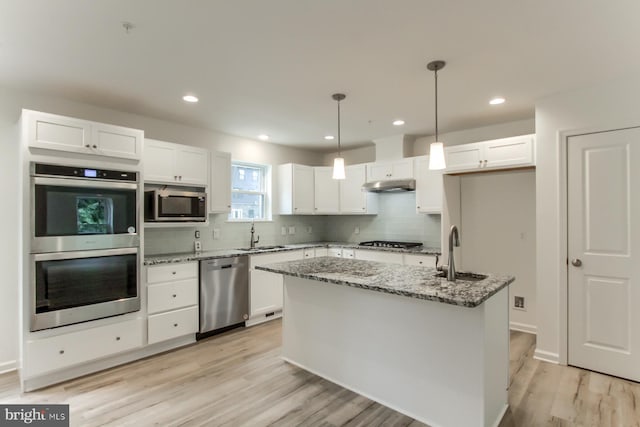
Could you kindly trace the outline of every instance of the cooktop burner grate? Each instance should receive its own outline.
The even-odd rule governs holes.
[[[422,246],[422,243],[416,242],[406,242],[384,241],[379,241],[367,241],[358,243],[361,246],[377,247],[390,248],[394,248],[407,249]]]

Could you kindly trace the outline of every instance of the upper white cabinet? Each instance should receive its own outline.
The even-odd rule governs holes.
[[[211,180],[209,196],[210,204],[210,212],[217,213],[226,213],[230,212],[231,206],[231,154],[224,152],[211,152]]]
[[[333,172],[333,167],[314,167],[314,212],[317,214],[336,214],[340,213],[340,180],[336,180],[332,178]]]
[[[290,163],[278,166],[278,175],[277,180],[278,184],[279,206],[279,214],[314,214],[314,167]]]
[[[209,151],[200,148],[149,139],[145,139],[144,152],[144,178],[145,182],[152,182],[179,185],[208,186],[209,156]]]
[[[459,172],[473,172],[485,170],[491,170],[515,167],[535,166],[535,135],[524,135],[520,136],[449,147],[445,147],[446,173]]]
[[[345,179],[339,181],[340,189],[340,212],[344,214],[373,214],[377,213],[377,196],[373,193],[362,191],[362,186],[366,181],[366,165],[362,164],[345,166]]]
[[[436,214],[440,214],[442,210],[443,196],[443,175],[441,170],[430,170],[428,166],[429,162],[429,156],[415,157],[416,196],[416,211],[419,213]]]
[[[84,154],[137,160],[141,158],[142,144],[144,132],[140,130],[88,121],[57,115],[27,110],[23,110],[23,120],[27,123],[28,145],[31,147]]]
[[[400,179],[409,179],[414,178],[413,163],[413,159],[409,158],[386,162],[378,162],[367,164],[367,180],[370,181],[391,180]]]

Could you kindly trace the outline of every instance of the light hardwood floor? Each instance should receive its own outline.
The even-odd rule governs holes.
[[[0,403],[69,403],[71,410],[71,426],[114,425],[119,426],[285,426],[425,426],[420,423],[347,390],[279,360],[281,322],[277,320],[251,328],[236,330],[201,341],[197,344],[30,393],[20,394],[16,373],[0,375]],[[500,426],[640,426],[640,409],[635,404],[640,401],[640,384],[630,382],[570,367],[557,366],[532,359],[536,337],[514,331],[511,336],[511,382],[509,394],[510,408]]]

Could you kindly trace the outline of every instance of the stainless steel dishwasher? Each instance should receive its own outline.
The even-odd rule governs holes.
[[[237,257],[223,258],[200,261],[200,334],[221,329],[242,323],[248,318],[249,293],[248,286],[248,256],[239,256]]]

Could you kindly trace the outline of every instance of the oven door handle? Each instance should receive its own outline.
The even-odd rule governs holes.
[[[138,248],[116,248],[118,249],[95,250],[75,251],[50,253],[36,254],[32,255],[34,261],[38,262],[39,261],[64,260],[69,259],[90,258],[97,257],[114,256],[132,254],[138,254]]]
[[[64,187],[90,188],[113,189],[126,189],[135,190],[139,187],[137,183],[109,182],[96,180],[74,179],[54,178],[34,177],[32,179],[34,185],[46,185]]]

